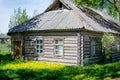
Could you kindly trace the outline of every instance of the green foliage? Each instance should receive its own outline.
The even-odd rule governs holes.
[[[11,41],[12,40],[8,39],[6,45],[7,43],[7,47],[10,48],[11,48]]]
[[[83,61],[85,67],[86,66],[90,63],[88,63],[89,59],[89,56],[86,56]]]
[[[111,56],[111,51],[112,47],[114,44],[115,40],[113,35],[109,33],[104,33],[104,34],[101,41],[103,46],[105,50],[105,57],[108,58]]]
[[[8,27],[11,28],[12,28],[18,25],[23,23],[29,19],[34,17],[39,14],[37,10],[34,10],[32,17],[27,14],[26,9],[21,10],[21,8],[17,8],[19,9],[15,9],[14,12],[10,17],[10,19]]]
[[[115,40],[113,35],[109,33],[104,33],[104,34],[101,41],[102,41],[102,44],[104,48],[106,48],[111,49],[114,44]]]
[[[20,9],[22,8],[17,8],[19,9],[15,9],[13,15],[11,15],[9,23],[9,28],[11,28],[18,25],[23,23],[29,19],[29,18],[27,14],[25,9],[23,10]]]
[[[78,7],[80,6],[84,6],[82,5],[90,7],[101,10],[106,11],[107,11],[107,13],[111,15],[114,19],[120,21],[120,0],[71,0],[76,3]]]
[[[56,63],[45,62],[31,61],[25,61],[15,60],[11,59],[9,51],[1,51],[0,54],[0,60],[3,60],[0,65],[0,79],[3,80],[109,80],[113,78],[118,77],[120,76],[120,61],[118,62],[111,63],[107,64],[100,65],[96,64],[84,67],[76,66],[66,66],[62,64]],[[6,55],[6,59],[5,57]]]
[[[6,43],[0,43],[0,50],[10,50],[11,48],[11,40],[9,38]]]

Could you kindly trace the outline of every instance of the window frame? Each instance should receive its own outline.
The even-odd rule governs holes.
[[[116,51],[119,52],[120,52],[120,41],[117,40],[116,43]]]
[[[64,40],[63,39],[54,39],[53,44],[54,49],[53,50],[55,56],[60,57],[64,55]],[[59,48],[61,45],[62,47],[62,53],[59,53]],[[60,43],[58,42],[58,44],[56,44],[55,41],[61,41],[59,40],[61,40],[62,42],[62,44],[59,44]],[[54,48],[57,46],[58,48],[58,49]],[[58,54],[56,54],[56,51],[58,51]]]
[[[36,39],[35,42],[35,53],[38,54],[43,54],[44,49],[43,48],[44,44],[43,46],[43,40],[41,39]],[[41,47],[42,45],[42,49]],[[38,53],[37,51],[38,49]],[[42,42],[41,43],[41,41],[42,41]],[[38,46],[38,47],[37,48],[37,46]]]
[[[91,39],[90,42],[90,55],[92,56],[96,55],[96,49],[97,45],[96,47],[96,41],[93,39]],[[92,45],[93,40],[94,42]],[[93,52],[93,50],[94,50],[94,51]]]

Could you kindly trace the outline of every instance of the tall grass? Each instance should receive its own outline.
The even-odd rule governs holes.
[[[0,65],[0,79],[3,80],[109,80],[113,78],[118,77],[120,76],[120,61],[112,63],[101,65],[96,64],[84,67],[76,66],[66,66],[63,64],[47,62],[31,61],[27,61],[15,60],[10,58],[9,53],[8,54],[6,53],[7,58],[2,58],[3,59],[7,59],[2,61],[7,61],[5,62],[0,62],[4,64]],[[3,54],[4,56],[6,55],[4,54]],[[1,55],[0,57],[1,58]]]

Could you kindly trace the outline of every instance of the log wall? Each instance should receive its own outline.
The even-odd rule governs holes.
[[[88,62],[87,63],[89,64],[101,62],[103,56],[101,55],[103,55],[102,52],[102,48],[99,48],[100,50],[97,49],[97,46],[102,46],[101,43],[102,42],[96,41],[96,49],[95,53],[96,51],[95,55],[91,55],[91,45],[90,47],[91,43],[90,45],[91,39],[95,39],[103,37],[102,36],[101,34],[91,33],[84,32],[83,36],[84,34],[84,47],[83,45],[84,49],[83,51],[84,53],[83,57],[84,55],[83,59],[86,60],[84,59],[88,58]],[[98,40],[102,41],[100,39]]]
[[[37,60],[44,61],[58,62],[68,64],[77,65],[78,57],[77,59],[78,49],[78,38],[76,33],[72,34],[74,33],[70,34],[63,34],[59,35],[61,34],[57,35],[58,34],[50,35],[52,34],[46,35],[39,35],[41,34],[33,35],[35,34],[28,35],[28,34],[24,36],[24,52],[26,59],[33,59],[35,58],[37,54],[35,52],[35,45],[34,40],[35,38],[39,38],[43,40],[43,53],[39,55],[38,54]],[[58,56],[54,55],[54,40],[57,39],[62,39],[63,41],[63,56]]]
[[[115,40],[115,45],[113,46],[112,53],[112,61],[115,61],[120,60],[120,36],[115,36],[116,42]],[[117,49],[117,44],[116,46],[117,42],[116,44],[117,40],[119,42],[118,46],[119,45],[118,49],[119,47],[119,52]]]

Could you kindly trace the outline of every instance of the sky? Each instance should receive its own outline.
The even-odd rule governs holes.
[[[37,10],[38,13],[42,13],[52,2],[52,0],[0,0],[0,33],[7,33],[9,28],[8,27],[9,22],[10,18],[10,17],[13,13],[15,8],[16,9],[21,8],[22,9],[26,9],[28,15],[31,16],[32,16],[32,15],[35,9],[36,10]]]

